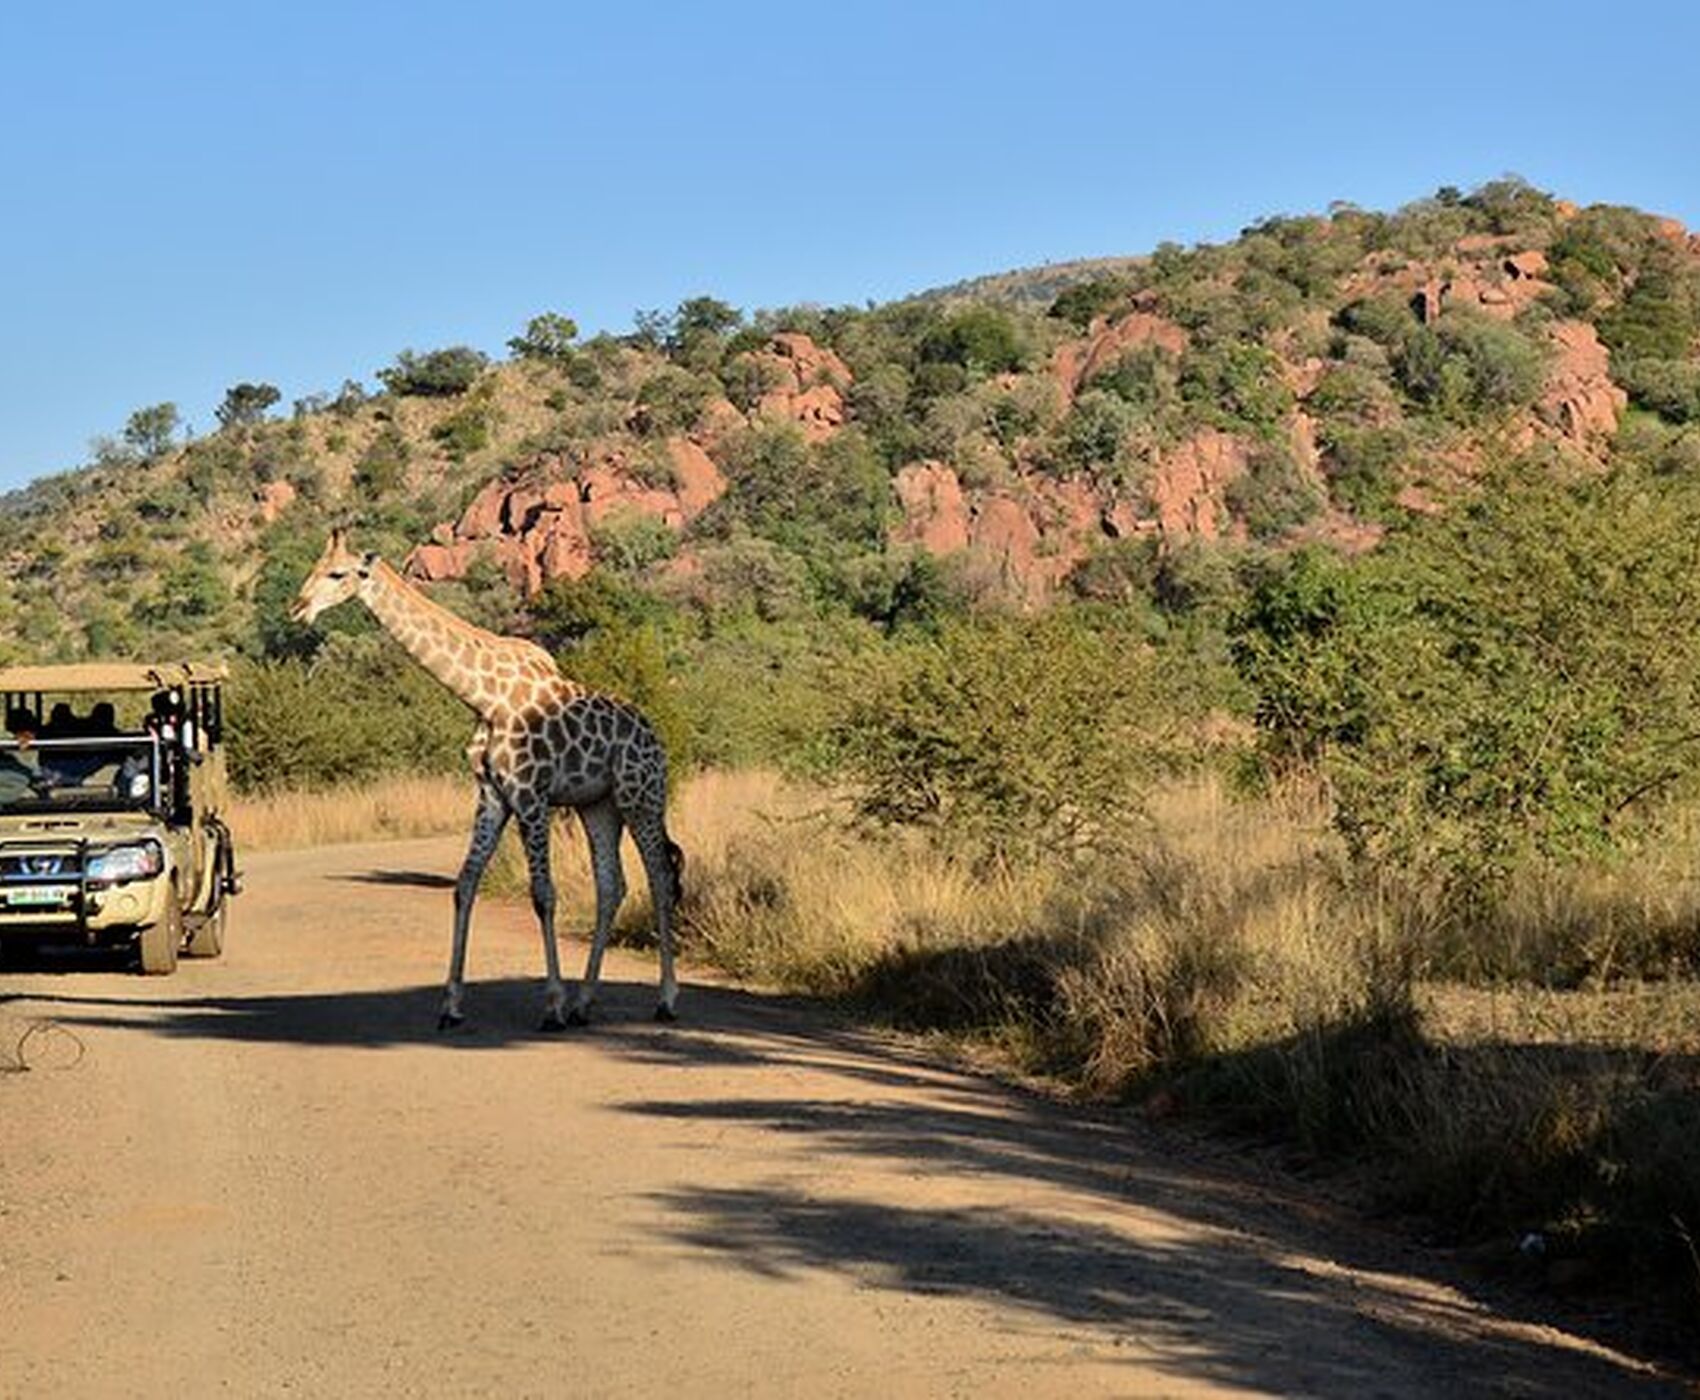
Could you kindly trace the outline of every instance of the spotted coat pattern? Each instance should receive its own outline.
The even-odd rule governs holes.
[[[450,1026],[463,1019],[464,970],[471,911],[483,872],[509,820],[516,822],[527,855],[533,904],[543,938],[546,969],[546,1028],[584,1021],[595,995],[609,931],[625,890],[619,847],[622,832],[629,828],[649,881],[661,955],[660,1019],[672,1019],[677,995],[671,927],[683,857],[665,829],[666,757],[656,733],[640,711],[615,697],[589,691],[561,674],[549,653],[525,640],[498,636],[467,622],[428,598],[380,558],[352,554],[338,530],[300,591],[293,614],[305,622],[341,602],[357,597],[416,660],[475,711],[479,722],[468,752],[479,788],[472,839],[456,885],[453,948],[439,1024]],[[597,915],[589,958],[573,1009],[567,1012],[554,934],[555,897],[549,858],[550,815],[555,808],[574,809],[586,835],[597,888]]]

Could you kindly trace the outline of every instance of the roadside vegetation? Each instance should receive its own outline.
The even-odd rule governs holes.
[[[677,837],[689,853],[683,932],[689,952],[745,978],[834,1000],[1075,1093],[1279,1140],[1315,1169],[1349,1169],[1387,1206],[1562,1280],[1654,1286],[1700,1321],[1700,866],[1700,257],[1650,217],[1623,209],[1572,210],[1514,180],[1380,214],[1340,206],[1324,219],[1269,219],[1231,243],[988,283],[883,307],[742,312],[708,296],[640,317],[630,336],[582,338],[568,316],[539,314],[494,365],[468,347],[400,354],[371,391],[353,381],[276,419],[272,385],[234,385],[211,435],[191,441],[171,404],[140,410],[89,466],[0,502],[2,653],[34,659],[208,651],[233,658],[230,748],[241,836],[252,848],[464,829],[466,713],[353,608],[302,631],[286,610],[333,517],[398,559],[498,476],[614,441],[646,482],[666,483],[674,434],[710,440],[728,490],[683,530],[612,516],[597,525],[589,574],[526,594],[485,554],[434,595],[478,624],[538,638],[580,680],[622,693],[650,712],[674,757]],[[895,472],[918,461],[947,465],[965,488],[1081,483],[1146,520],[1163,454],[1211,432],[1236,442],[1244,468],[1223,494],[1220,532],[1110,528],[1040,607],[983,572],[894,539]],[[774,387],[763,347],[785,332],[805,334],[852,370],[842,425],[817,438],[755,411]],[[1465,280],[1459,248],[1538,251],[1545,289],[1500,317],[1377,290],[1415,265]],[[1613,434],[1578,447],[1562,426],[1588,403],[1549,392],[1555,321],[1585,326],[1628,401]],[[1146,341],[1098,364],[1069,397],[1055,392],[1054,352],[1115,317],[1149,316],[1184,332],[1184,348]],[[586,924],[591,890],[576,830],[561,832],[562,897]],[[641,941],[648,911],[634,889],[621,936]],[[496,889],[520,885],[511,850],[489,876]]]

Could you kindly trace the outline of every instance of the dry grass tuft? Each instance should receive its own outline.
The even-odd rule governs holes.
[[[468,829],[472,812],[472,784],[466,777],[439,776],[389,777],[355,787],[240,797],[231,804],[230,821],[239,850],[264,850],[435,835]]]

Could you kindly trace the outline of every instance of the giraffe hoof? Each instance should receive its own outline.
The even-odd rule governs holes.
[[[654,1020],[661,1023],[675,1023],[678,1019],[676,1011],[666,1003],[659,1003],[656,1008],[654,1015]]]
[[[440,1014],[437,1026],[439,1032],[452,1030],[462,1025],[465,1019],[464,1015],[459,1013],[452,1013],[446,1011]]]
[[[550,1033],[559,1032],[565,1030],[569,1023],[567,1018],[559,1008],[551,1008],[544,1015],[539,1028],[543,1032]]]
[[[589,1024],[588,1017],[584,1009],[575,1006],[566,1013],[564,1025],[573,1028],[582,1028]]]

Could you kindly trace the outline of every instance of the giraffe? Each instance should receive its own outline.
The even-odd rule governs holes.
[[[549,653],[529,641],[495,635],[473,625],[429,599],[375,554],[356,555],[336,528],[291,608],[291,618],[308,624],[329,608],[357,598],[416,660],[476,713],[479,723],[467,751],[479,787],[471,842],[455,886],[452,954],[439,1019],[439,1030],[462,1023],[465,962],[471,914],[481,877],[510,818],[517,822],[529,866],[531,896],[542,937],[546,969],[544,1030],[585,1025],[597,989],[606,942],[625,887],[620,855],[621,830],[629,827],[645,868],[654,906],[660,955],[660,996],[655,1019],[674,1021],[677,995],[671,921],[679,895],[683,856],[665,827],[666,769],[664,749],[648,721],[632,705],[586,689],[561,674]],[[576,811],[589,845],[597,896],[595,928],[586,969],[570,1011],[559,969],[554,927],[555,904],[549,846],[551,811],[560,806]]]

